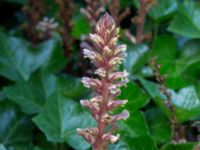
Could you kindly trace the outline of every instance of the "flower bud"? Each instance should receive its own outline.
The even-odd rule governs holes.
[[[101,77],[105,77],[106,76],[106,72],[104,68],[102,67],[100,68],[98,68],[94,73],[100,76]]]
[[[108,102],[107,108],[110,110],[111,110],[120,106],[126,105],[125,104],[129,101],[127,100],[116,100]]]
[[[98,134],[98,129],[96,128],[90,128],[82,129],[78,128],[76,129],[78,133],[84,137],[90,144],[93,144],[95,141],[96,137]]]
[[[82,80],[81,80],[84,86],[84,87],[89,88],[100,88],[101,87],[101,83],[99,79],[96,79],[87,77],[83,77]]]
[[[118,133],[116,136],[115,136],[111,134],[104,134],[102,138],[103,140],[111,142],[113,144],[117,142],[119,140],[120,136]]]

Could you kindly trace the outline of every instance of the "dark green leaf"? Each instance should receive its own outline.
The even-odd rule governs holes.
[[[163,36],[159,36],[154,40],[154,44],[151,51],[150,50],[151,56],[153,56],[157,57],[158,63],[162,63],[168,61],[173,61],[176,57],[177,51],[177,47],[176,40],[173,36],[167,35],[161,35]]]
[[[171,138],[171,128],[169,120],[163,113],[160,109],[154,108],[152,109],[150,109],[145,112],[147,121],[150,131],[151,136],[152,136],[157,144],[161,144],[170,142]]]
[[[119,99],[123,99],[128,100],[128,102],[125,106],[125,108],[129,110],[130,112],[134,112],[138,110],[142,107],[146,105],[149,102],[149,98],[147,94],[143,91],[142,91],[140,87],[134,83],[129,82],[127,85],[127,87],[123,87],[121,90],[121,96],[120,94]]]
[[[16,110],[14,106],[6,101],[2,101],[4,102],[0,102],[0,122],[1,120],[0,127],[0,143],[3,144],[1,147],[3,150],[3,145],[6,149],[21,150],[26,150],[30,149],[32,144],[31,145],[32,135],[31,136],[32,129],[32,125],[27,117],[23,116]]]
[[[195,88],[192,86],[188,87],[186,87],[182,89],[176,93],[171,93],[172,97],[172,102],[175,106],[176,107],[176,111],[178,119],[182,121],[186,121],[195,117],[200,114],[200,101],[197,95]]]
[[[130,117],[124,122],[121,122],[120,127],[121,135],[122,133],[123,137],[127,137],[128,138],[132,137],[133,138],[142,136],[149,135],[149,132],[147,124],[144,116],[142,112],[133,112],[135,113],[130,113]]]
[[[74,99],[80,100],[81,96],[85,94],[86,90],[83,86],[81,80],[78,78],[70,76],[66,76],[58,78],[58,83],[60,87],[61,91],[65,97],[69,98]]]
[[[154,141],[150,136],[146,135],[147,136],[143,136],[136,138],[131,138],[133,139],[129,138],[131,139],[126,139],[126,141],[128,144],[130,148],[130,150],[157,150],[157,149],[156,145]]]
[[[43,74],[42,72],[37,72],[31,77],[29,81],[25,82],[18,83],[14,85],[6,87],[4,89],[6,96],[14,102],[18,104],[21,108],[22,111],[29,114],[35,113],[40,111],[47,98],[53,93],[56,87],[56,78],[55,76]]]
[[[180,5],[177,16],[173,19],[168,29],[170,31],[177,34],[190,38],[200,38],[200,26],[199,28],[200,20],[200,4],[197,2],[189,1],[185,1],[184,3]]]
[[[146,62],[147,56],[148,47],[145,45],[135,45],[135,46],[129,43],[128,45],[127,43],[127,57],[125,62],[124,65],[128,72],[133,73],[137,72],[140,68],[141,69]]]
[[[30,43],[28,43],[24,40],[19,38],[6,36],[5,34],[1,33],[0,34],[0,46],[1,44],[0,53],[0,74],[12,80],[18,81],[21,80],[28,80],[31,74],[48,60],[51,58],[51,55],[55,47],[54,46],[55,42],[54,39],[48,41],[41,44],[34,48],[31,47]]]
[[[175,0],[157,0],[156,3],[156,5],[151,8],[149,12],[149,14],[153,19],[157,21],[164,20],[166,18],[167,18],[173,14],[177,9],[177,1]]]
[[[193,86],[189,86],[182,89],[176,93],[174,91],[170,90],[171,100],[172,105],[175,107],[176,115],[179,121],[181,122],[189,120],[195,117],[200,114],[200,101],[198,97],[195,89]],[[165,99],[165,96],[160,92],[159,87],[158,85],[152,82],[142,79],[140,79],[140,81],[143,86],[149,94],[162,110],[169,116],[171,114],[168,109],[165,105],[164,103]]]
[[[162,75],[167,75],[166,82],[165,82],[168,87],[176,89],[187,85],[187,83],[184,79],[182,75],[183,65],[185,66],[187,62],[186,61],[178,60],[175,61],[177,54],[177,47],[176,40],[173,36],[167,35],[161,35],[163,36],[159,36],[155,39],[154,44],[151,51],[150,52],[150,56],[152,57],[156,57],[157,59],[157,64],[160,64],[161,66],[161,70],[160,70]]]
[[[45,134],[48,140],[54,142],[67,142],[72,148],[83,150],[81,149],[86,149],[90,146],[89,145],[82,137],[77,134],[76,129],[79,128],[89,127],[94,125],[94,121],[88,113],[82,110],[79,105],[75,102],[62,96],[63,95],[58,92],[57,92],[52,95],[51,95],[46,103],[44,108],[37,116],[33,118],[33,120],[36,124]]]
[[[152,7],[148,13],[150,17],[151,17],[156,21],[160,21],[165,19],[171,16],[177,9],[177,1],[175,0],[156,0],[156,5]],[[139,2],[138,0],[134,0],[135,5],[138,7],[139,7]]]
[[[55,37],[50,41],[48,42],[50,43],[44,44],[40,47],[42,48],[40,49],[47,50],[53,51],[52,52],[50,56],[44,63],[45,64],[42,64],[43,69],[44,69],[48,72],[52,73],[57,72],[64,68],[65,65],[67,61],[67,59],[64,55],[63,49],[62,47],[61,40],[59,36],[55,35]]]
[[[185,44],[184,42],[183,48],[181,52],[181,56],[184,57],[188,58],[189,57],[194,57],[195,55],[199,55],[200,53],[200,40],[188,40]]]

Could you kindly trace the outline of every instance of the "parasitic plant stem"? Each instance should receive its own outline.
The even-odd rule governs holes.
[[[144,40],[147,40],[151,39],[151,33],[147,34],[144,32],[145,22],[147,14],[150,8],[156,4],[156,0],[139,0],[140,2],[140,6],[138,12],[138,16],[135,16],[132,20],[132,22],[136,24],[136,43],[139,44],[143,43]]]
[[[144,36],[143,38],[144,34],[144,26],[147,12],[146,7],[145,0],[140,0],[140,3],[139,16],[140,19],[137,25],[136,39],[137,43],[140,43],[138,44],[142,43]]]
[[[127,100],[115,100],[120,93],[120,87],[125,85],[128,81],[128,73],[125,71],[117,71],[120,64],[122,64],[126,56],[125,49],[126,51],[126,45],[121,45],[117,46],[117,41],[119,37],[119,28],[116,27],[116,24],[111,16],[106,13],[106,14],[101,17],[96,26],[96,34],[90,34],[90,38],[95,46],[94,50],[88,49],[83,49],[84,58],[89,58],[96,68],[94,74],[99,76],[95,78],[83,77],[82,81],[85,87],[90,88],[94,91],[94,97],[89,100],[81,100],[81,105],[88,107],[97,123],[97,127],[93,127],[84,129],[77,129],[77,132],[85,138],[92,146],[94,150],[107,150],[109,143],[116,143],[119,139],[119,134],[115,135],[113,132],[115,128],[116,124],[118,120],[124,120],[128,118],[129,114],[127,110],[124,110],[122,113],[113,115],[111,113],[112,110],[127,103]]]

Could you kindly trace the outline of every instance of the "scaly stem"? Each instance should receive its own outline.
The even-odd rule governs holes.
[[[139,21],[136,26],[137,26],[136,35],[136,42],[139,44],[143,42],[144,34],[144,26],[147,12],[146,7],[145,0],[140,0],[139,17],[138,15],[139,19]]]
[[[173,134],[173,139],[172,137],[173,141],[171,142],[175,143],[179,143],[181,140],[185,140],[184,134],[182,133],[183,131],[183,129],[177,118],[176,113],[176,111],[174,107],[171,102],[171,96],[169,92],[168,93],[167,88],[164,84],[165,79],[160,73],[160,64],[159,66],[156,62],[156,60],[154,57],[150,62],[150,64],[154,72],[154,77],[155,75],[156,80],[160,85],[160,90],[166,97],[166,102],[165,104],[169,109],[171,113],[170,121],[171,123],[171,127]]]
[[[105,115],[107,112],[108,96],[108,88],[107,83],[108,83],[107,79],[108,81],[107,76],[108,76],[106,73],[106,76],[102,81],[103,86],[102,91],[101,95],[102,93],[103,102],[100,108],[100,111],[98,115],[99,116],[97,121],[98,125],[99,134],[98,135],[96,140],[94,144],[94,148],[92,149],[97,150],[106,150],[104,149],[108,146],[106,144],[105,146],[102,139],[102,135],[103,136],[105,132],[106,124],[102,119],[103,115]]]

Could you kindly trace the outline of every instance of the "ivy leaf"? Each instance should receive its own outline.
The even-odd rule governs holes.
[[[4,91],[7,97],[14,102],[19,105],[22,111],[26,113],[31,114],[39,112],[42,108],[47,98],[55,91],[56,85],[57,85],[55,76],[51,75],[47,75],[39,71],[38,71],[31,77],[29,81],[26,82],[26,81],[18,83],[17,83],[14,85],[8,86],[4,88]]]
[[[22,39],[14,37],[8,36],[2,33],[0,33],[0,46],[1,44],[0,53],[0,74],[5,77],[11,80],[18,81],[27,81],[33,72],[46,62],[48,60],[51,58],[51,55],[54,50],[55,39],[52,39],[41,44],[33,48],[30,43]]]
[[[173,61],[176,57],[177,51],[177,47],[176,40],[173,36],[167,35],[161,35],[163,36],[159,36],[154,40],[154,44],[151,51],[150,50],[151,56],[156,56],[158,61],[158,63],[163,63],[167,61]]]
[[[81,96],[85,95],[86,91],[86,88],[84,88],[80,78],[78,78],[71,76],[67,75],[69,76],[66,76],[58,78],[58,85],[63,88],[61,88],[60,87],[61,91],[65,97],[72,99],[80,100]]]
[[[196,39],[194,40],[188,40],[188,41],[184,43],[183,48],[181,52],[181,57],[190,58],[200,54],[200,40]]]
[[[52,51],[48,59],[42,64],[42,68],[47,72],[52,73],[56,73],[65,67],[65,66],[67,62],[67,60],[65,56],[64,55],[63,49],[62,47],[61,38],[57,35],[56,34],[53,38],[53,39],[50,40],[48,44],[42,44],[40,49],[44,50],[48,50]]]
[[[116,150],[120,149],[125,150],[145,150],[143,149],[157,150],[154,140],[150,137],[150,133],[147,125],[146,120],[143,113],[138,111],[134,112],[130,112],[130,117],[126,121],[122,122],[119,123],[120,133],[122,135],[119,143],[115,144],[116,145],[111,145],[109,149],[112,150]],[[142,141],[145,143],[140,143]]]
[[[182,88],[182,89],[175,93],[173,90],[170,90],[171,98],[171,102],[172,104],[175,108],[177,119],[181,122],[187,121],[199,115],[200,111],[200,101],[197,94],[195,89],[194,86],[190,86],[188,87]],[[159,87],[158,85],[154,83],[140,78],[140,82],[143,86],[145,89],[153,99],[158,106],[165,112],[167,116],[171,116],[171,113],[167,108],[164,103],[165,99],[166,99],[164,95],[160,92]]]
[[[45,105],[43,110],[35,117],[34,116],[33,120],[38,127],[43,131],[49,141],[56,142],[62,142],[60,143],[66,142],[72,147],[75,149],[79,149],[81,150],[89,148],[89,144],[80,136],[77,134],[76,129],[79,128],[90,127],[94,125],[94,121],[87,111],[83,111],[83,109],[79,107],[79,104],[63,96],[62,95],[61,93],[57,91],[54,94],[50,96]]]
[[[143,136],[131,139],[126,139],[126,141],[131,149],[129,150],[147,150],[145,149],[152,150],[157,150],[157,149],[156,145],[154,141],[150,136],[146,135],[147,136]]]
[[[198,97],[195,89],[194,86],[188,86],[190,87],[186,87],[180,90],[176,93],[174,92],[172,93],[171,91],[172,98],[172,102],[175,106],[177,108],[176,111],[177,115],[179,120],[186,121],[195,117],[200,114],[200,101]]]
[[[154,20],[159,22],[168,18],[174,14],[175,11],[176,13],[177,7],[177,1],[175,0],[157,0],[156,3],[156,5],[151,8],[148,13],[149,16],[154,19]],[[134,0],[134,2],[137,8],[139,8],[139,2],[138,0]]]
[[[156,21],[157,21],[166,20],[164,19],[171,17],[169,16],[173,16],[171,15],[176,12],[177,8],[177,1],[175,0],[157,0],[156,3],[156,5],[151,8],[149,12],[150,17],[151,17]]]
[[[143,91],[142,91],[140,87],[134,83],[130,82],[127,85],[127,87],[122,87],[121,92],[121,96],[120,94],[119,99],[129,100],[128,101],[128,102],[125,106],[125,108],[129,110],[129,111],[133,113],[134,112],[138,110],[144,106],[149,102],[149,98],[147,94]]]
[[[158,145],[170,142],[171,138],[171,134],[172,134],[171,128],[169,120],[163,113],[160,109],[156,108],[154,108],[147,110],[145,113],[146,119],[149,127],[150,133],[150,134]]]
[[[199,28],[200,20],[200,4],[197,2],[190,1],[186,1],[182,4],[180,4],[178,11],[178,13],[174,19],[172,21],[169,27],[168,26],[168,30],[176,34],[190,38],[200,38],[200,26]]]
[[[149,132],[147,124],[143,113],[138,111],[133,113],[130,112],[130,117],[125,122],[121,122],[120,130],[124,138],[125,137],[129,138],[132,137],[138,137],[142,136],[149,135]]]
[[[137,45],[133,46],[132,44],[128,43],[127,46],[127,57],[125,63],[124,61],[124,65],[127,71],[131,73],[135,73],[143,67],[143,66],[146,62],[148,47],[145,45]]]
[[[187,62],[179,60],[177,60],[176,57],[178,53],[177,48],[176,40],[173,36],[167,35],[161,35],[163,36],[158,36],[154,41],[154,43],[151,51],[150,52],[150,57],[156,57],[157,63],[161,65],[162,66],[160,70],[161,74],[167,76],[165,83],[168,87],[176,89],[187,85],[187,83],[188,82],[184,81],[181,70],[184,68],[181,66],[185,64],[182,64]]]
[[[31,136],[32,130],[32,123],[31,125],[30,120],[28,117],[24,116],[17,111],[14,105],[13,105],[6,100],[7,101],[4,101],[0,102],[0,121],[1,119],[0,128],[0,143],[2,144],[0,148],[1,149],[17,149],[15,150],[30,149],[32,146],[32,134]]]

